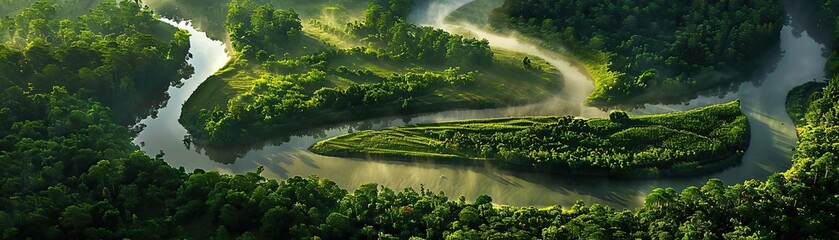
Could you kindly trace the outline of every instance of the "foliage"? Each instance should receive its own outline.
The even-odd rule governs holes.
[[[822,97],[822,89],[828,84],[823,82],[809,82],[791,90],[788,94],[786,100],[786,105],[787,111],[793,121],[797,125],[806,125],[807,123],[805,117],[810,103]]]
[[[718,1],[696,0],[687,2],[673,1],[641,1],[633,0],[611,1],[574,0],[564,1],[532,0],[525,1],[509,0],[491,16],[496,25],[505,25],[553,43],[565,44],[569,49],[583,53],[577,55],[599,55],[585,52],[599,51],[606,52],[608,69],[619,74],[614,78],[607,76],[596,76],[597,88],[588,99],[592,104],[605,105],[621,104],[630,101],[650,101],[650,99],[633,99],[643,95],[652,95],[667,99],[678,99],[682,93],[721,84],[730,81],[755,57],[775,46],[784,18],[781,0],[741,1]]]
[[[241,54],[249,58],[257,58],[266,61],[268,53],[280,52],[274,49],[291,48],[295,47],[292,43],[298,40],[302,26],[297,13],[293,10],[276,10],[270,3],[259,6],[249,0],[234,0],[228,6],[227,18],[225,24],[229,32],[234,47]]]
[[[135,115],[143,116],[148,107],[149,96],[159,96],[169,87],[192,72],[186,61],[189,45],[189,34],[182,31],[175,32],[172,41],[162,41],[151,34],[156,32],[159,23],[148,10],[131,1],[122,2],[118,5],[110,1],[105,1],[76,20],[54,18],[58,7],[45,1],[39,1],[12,18],[1,22],[8,41],[0,47],[0,90],[16,86],[33,93],[50,93],[54,86],[60,86],[72,93],[79,92],[81,98],[93,98],[111,108],[125,110],[117,113],[117,120],[127,123],[134,121]]]
[[[348,23],[345,30],[315,19],[306,25],[309,30],[303,29],[292,10],[274,10],[271,4],[259,6],[247,0],[231,2],[225,25],[231,33],[233,45],[240,54],[229,66],[232,77],[225,76],[225,81],[241,81],[240,75],[247,75],[251,81],[234,94],[214,96],[220,103],[193,107],[198,100],[188,100],[181,121],[199,142],[219,146],[240,144],[301,128],[369,117],[443,109],[439,104],[446,103],[445,108],[489,106],[496,102],[508,104],[536,101],[533,95],[520,95],[517,102],[489,98],[482,91],[492,88],[495,96],[506,86],[493,86],[492,79],[505,78],[504,84],[520,84],[521,80],[556,86],[556,77],[551,67],[529,69],[497,61],[506,56],[496,57],[486,41],[466,38],[428,27],[419,27],[406,22],[402,18],[413,3],[409,1],[371,1],[362,22]],[[311,46],[309,33],[317,30],[367,45],[341,49],[332,46],[333,42]],[[504,72],[502,76],[487,76],[483,73]],[[533,60],[532,65],[545,65],[543,60]],[[266,35],[278,33],[290,33],[272,37]],[[547,95],[551,88],[539,88]],[[199,88],[196,94],[200,96],[204,89]],[[482,95],[468,96],[476,92]]]
[[[57,16],[63,18],[75,18],[88,12],[90,8],[94,7],[102,1],[98,0],[81,1],[79,0],[47,0],[45,1],[54,4],[61,4],[61,7],[57,9]],[[0,0],[0,6],[4,6],[0,10],[0,17],[11,16],[19,14],[21,10],[25,9],[38,2],[45,2],[42,0]]]
[[[545,171],[586,175],[642,176],[700,174],[703,167],[738,158],[748,145],[748,124],[745,117],[740,111],[738,101],[726,104],[671,114],[630,118],[624,112],[614,112],[612,119],[581,119],[569,117],[515,118],[465,121],[390,128],[382,130],[354,133],[329,139],[316,143],[311,149],[317,153],[339,156],[381,156],[401,158],[430,158],[444,162],[455,159],[486,160],[501,166]]]
[[[281,130],[276,128],[286,127],[295,122],[305,122],[312,123],[312,118],[316,118],[324,112],[337,112],[392,104],[401,104],[406,110],[411,99],[427,94],[433,89],[449,85],[462,86],[474,81],[475,72],[461,73],[455,68],[439,73],[427,71],[391,75],[376,83],[352,84],[346,87],[323,87],[313,92],[306,91],[302,85],[309,83],[325,81],[325,72],[314,68],[302,74],[292,74],[279,76],[267,75],[255,81],[251,89],[228,102],[227,109],[202,110],[199,114],[199,123],[204,123],[202,131],[213,144],[230,145],[240,140],[255,137],[266,137]],[[353,71],[344,68],[335,69],[338,74],[362,77],[367,72]]]
[[[620,123],[625,122],[629,120],[629,116],[625,112],[621,111],[614,111],[609,114],[609,119],[613,122]]]
[[[402,18],[407,15],[413,0],[375,0],[370,3],[364,15],[364,22],[359,24],[349,24],[350,31],[356,36],[383,48],[390,54],[399,59],[409,59],[427,62],[450,63],[462,65],[485,65],[491,62],[493,58],[493,54],[486,39],[478,40],[450,34],[442,30],[431,27],[420,27],[407,22]]]
[[[673,189],[655,189],[648,194],[644,205],[636,209],[616,210],[607,206],[578,204],[546,208],[495,206],[489,196],[482,196],[468,203],[465,198],[450,199],[442,193],[434,193],[424,188],[395,191],[371,183],[349,192],[326,179],[293,177],[280,182],[260,177],[261,169],[244,175],[228,175],[197,170],[190,174],[172,168],[159,158],[149,158],[132,146],[130,130],[113,122],[111,110],[82,91],[74,91],[63,85],[72,75],[60,75],[48,82],[46,91],[8,84],[0,94],[0,173],[0,239],[61,239],[74,238],[107,239],[259,238],[400,239],[534,239],[696,239],[700,238],[761,239],[836,239],[839,210],[839,163],[836,154],[839,150],[839,78],[834,75],[820,96],[811,102],[790,169],[762,181],[751,180],[729,187],[714,178],[701,187],[688,187],[679,192]],[[37,83],[35,79],[4,75],[2,81],[21,81],[25,87]],[[59,48],[48,48],[50,56],[60,54]],[[23,59],[25,54],[11,54]],[[9,69],[3,68],[0,72],[8,74]]]
[[[728,187],[718,180],[711,180],[702,187],[689,187],[679,192],[669,189],[655,189],[647,196],[644,206],[633,210],[617,210],[597,204],[588,206],[581,202],[570,206],[539,209],[528,207],[493,206],[490,196],[482,196],[469,203],[462,198],[451,200],[443,193],[433,193],[425,189],[394,191],[374,184],[364,185],[349,193],[326,179],[293,177],[281,182],[261,178],[259,172],[240,175],[227,175],[199,170],[189,174],[167,167],[161,160],[149,159],[141,154],[115,151],[124,147],[131,149],[123,127],[105,128],[123,133],[122,145],[105,148],[105,160],[75,174],[71,166],[45,167],[24,162],[4,169],[3,202],[15,207],[0,213],[5,238],[59,238],[66,235],[87,238],[159,238],[260,236],[264,238],[366,238],[370,237],[395,238],[455,239],[464,237],[525,239],[530,238],[643,238],[835,238],[839,233],[834,230],[837,199],[834,193],[838,190],[836,149],[839,133],[834,125],[809,125],[800,142],[793,167],[783,174],[775,174],[765,181],[752,180]],[[69,156],[53,155],[65,150],[37,147],[21,152],[52,155],[56,164],[69,164]],[[839,77],[825,95],[838,95]],[[22,174],[18,165],[39,173]],[[32,158],[24,156],[13,156],[19,162]],[[4,163],[12,163],[10,157],[3,156]],[[57,139],[42,141],[53,145]],[[31,186],[23,191],[15,186]],[[58,99],[69,99],[58,92]],[[835,122],[835,116],[824,116]],[[85,135],[76,135],[82,139],[90,138]]]
[[[154,9],[156,13],[170,19],[189,19],[194,26],[207,34],[211,38],[229,42],[229,33],[225,25],[225,20],[229,12],[229,5],[235,1],[229,0],[143,0],[142,2]],[[278,9],[294,9],[301,19],[307,20],[322,16],[327,16],[336,23],[344,24],[358,18],[363,12],[368,3],[368,0],[247,0],[257,6],[270,5]],[[80,1],[78,0],[52,0],[56,1]],[[238,1],[240,7],[245,1]],[[22,1],[20,0],[7,0],[11,1]]]
[[[39,0],[18,14],[3,21],[4,41],[0,48],[0,161],[4,167],[0,173],[0,239],[53,239],[74,237],[115,238],[114,232],[120,231],[121,236],[139,238],[160,236],[155,233],[137,231],[141,225],[159,225],[165,222],[162,218],[150,221],[145,216],[140,221],[135,213],[156,215],[166,199],[172,199],[171,193],[160,190],[175,188],[182,179],[183,173],[169,167],[160,159],[149,159],[131,143],[133,132],[124,125],[134,122],[135,108],[149,108],[150,95],[160,95],[170,85],[191,71],[185,60],[189,46],[188,34],[168,29],[169,37],[155,37],[161,30],[152,13],[134,1],[123,1],[118,5],[113,1],[105,1],[77,19],[61,19],[54,13],[63,11],[60,6]],[[120,113],[113,113],[108,106],[123,109]]]

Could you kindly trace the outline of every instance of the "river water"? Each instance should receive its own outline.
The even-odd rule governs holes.
[[[462,195],[471,200],[482,194],[490,195],[498,204],[545,206],[558,204],[569,206],[578,200],[593,203],[607,204],[617,208],[627,208],[641,205],[646,193],[657,187],[671,187],[679,189],[692,185],[700,185],[712,178],[718,178],[729,184],[741,183],[749,179],[765,179],[769,174],[789,168],[792,151],[797,139],[794,126],[785,111],[784,100],[789,90],[808,81],[824,79],[825,45],[814,40],[803,26],[813,25],[802,21],[807,12],[790,11],[790,22],[781,30],[780,56],[768,58],[765,69],[754,78],[726,92],[699,97],[684,104],[670,105],[647,105],[643,108],[632,111],[632,114],[660,113],[693,108],[741,99],[752,130],[751,144],[740,165],[715,173],[696,177],[638,180],[616,179],[596,177],[573,177],[502,170],[487,166],[482,167],[436,164],[425,161],[406,162],[327,157],[311,153],[306,148],[320,140],[345,133],[367,129],[377,129],[409,123],[423,123],[475,118],[538,115],[573,115],[587,117],[605,116],[604,111],[582,105],[583,98],[594,88],[586,74],[555,53],[542,51],[536,46],[513,37],[497,35],[466,24],[451,25],[443,22],[444,17],[457,7],[469,2],[465,0],[444,2],[433,2],[418,14],[414,13],[410,20],[418,24],[459,31],[469,31],[473,35],[488,39],[493,46],[531,54],[543,58],[560,70],[566,82],[564,87],[556,96],[541,103],[499,109],[446,111],[439,113],[377,119],[330,126],[237,149],[210,149],[184,145],[182,140],[186,132],[177,121],[183,103],[201,82],[220,68],[229,60],[222,42],[210,39],[187,23],[166,22],[192,33],[191,63],[195,69],[195,74],[182,87],[169,89],[170,101],[159,112],[156,118],[149,117],[141,122],[147,126],[133,141],[150,156],[165,151],[164,159],[174,167],[182,167],[189,171],[196,169],[214,170],[226,173],[242,173],[255,170],[259,166],[265,166],[263,176],[276,179],[314,175],[330,179],[351,191],[362,184],[376,183],[398,190],[409,187],[442,191],[452,198]]]

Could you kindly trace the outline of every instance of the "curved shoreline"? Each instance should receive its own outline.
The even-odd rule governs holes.
[[[538,138],[544,134],[527,131],[553,125],[559,120],[570,116],[551,116],[475,119],[427,124],[413,124],[374,131],[370,130],[331,137],[317,142],[309,147],[309,151],[326,156],[355,158],[378,161],[394,160],[406,162],[419,161],[442,164],[477,166],[491,166],[511,170],[573,176],[645,179],[646,178],[687,177],[703,175],[739,163],[749,144],[751,129],[746,117],[742,114],[739,101],[709,106],[694,110],[665,114],[658,114],[639,117],[615,125],[613,120],[601,118],[585,119],[583,124],[591,127],[580,131],[562,128],[570,134],[592,134],[591,138],[600,143],[596,146],[570,144],[573,150],[574,146],[590,149],[613,149],[599,157],[608,158],[623,155],[635,156],[650,149],[642,146],[624,145],[612,141],[614,135],[630,130],[653,128],[661,128],[702,138],[703,140],[722,144],[709,152],[688,150],[688,155],[672,158],[659,158],[655,161],[642,164],[629,160],[622,162],[627,164],[617,168],[599,165],[584,161],[572,168],[566,158],[554,156],[539,160],[524,156],[523,159],[510,161],[497,155],[486,156],[479,153],[478,146],[454,147],[444,143],[463,144],[459,141],[448,142],[452,133],[477,134],[478,140],[466,141],[472,144],[476,141],[486,145],[519,149],[515,142],[501,141],[484,138],[488,135],[517,132],[525,130],[525,134],[517,139]],[[649,142],[648,134],[633,135],[627,141]],[[712,121],[721,125],[694,127],[695,122]],[[685,151],[673,146],[662,148],[676,151]],[[537,149],[544,149],[545,145],[534,143]],[[727,134],[717,133],[720,129],[728,129]],[[559,150],[553,154],[570,153],[566,150]],[[652,141],[669,141],[674,138],[665,138]],[[573,154],[583,159],[589,156]],[[521,154],[535,153],[524,150]],[[561,124],[557,126],[573,126]],[[565,140],[553,139],[560,142]]]
[[[486,167],[496,167],[511,171],[524,171],[532,173],[556,174],[568,177],[592,177],[616,179],[649,179],[672,178],[681,178],[701,176],[710,173],[725,169],[740,164],[743,153],[739,152],[732,155],[706,160],[708,162],[714,162],[706,165],[691,165],[686,167],[672,168],[663,170],[648,168],[628,169],[632,172],[614,173],[607,169],[558,170],[549,170],[540,168],[535,166],[530,167],[488,160],[482,160],[464,157],[455,156],[445,157],[414,156],[383,153],[359,153],[334,154],[328,153],[317,153],[325,156],[362,159],[369,161],[396,161],[412,163],[413,162],[424,162],[436,164],[455,166]],[[308,151],[312,151],[311,147]]]
[[[213,105],[220,106],[225,111],[225,105],[220,105],[219,99],[235,98],[239,93],[225,86],[245,70],[232,67],[236,60],[231,61],[223,68],[210,77],[195,90],[184,104],[178,122],[196,135],[190,135],[191,141],[204,147],[221,149],[245,146],[282,136],[290,136],[300,132],[320,129],[334,125],[381,118],[415,116],[450,111],[474,111],[513,108],[549,102],[552,98],[556,98],[555,92],[565,87],[562,72],[538,57],[520,53],[510,54],[504,50],[493,50],[494,54],[505,55],[496,59],[492,65],[483,66],[476,70],[479,74],[474,83],[466,86],[435,85],[422,95],[407,97],[410,101],[409,107],[403,106],[402,97],[397,100],[381,103],[371,106],[352,106],[337,110],[327,107],[310,108],[288,115],[287,120],[281,122],[253,121],[243,124],[247,135],[239,135],[233,139],[232,143],[213,141],[209,139],[198,116],[199,109],[211,109]],[[529,56],[540,70],[523,70],[517,64],[520,56]],[[527,82],[517,89],[526,93],[512,94],[500,87]],[[510,69],[509,74],[502,75],[497,69],[506,69]],[[264,126],[255,131],[254,125]],[[522,78],[511,78],[506,76],[517,76]],[[502,83],[496,79],[504,79]]]
[[[451,196],[463,195],[471,199],[483,194],[493,196],[494,202],[511,205],[546,206],[560,204],[569,206],[578,200],[609,205],[619,209],[639,206],[650,189],[658,187],[670,187],[678,189],[705,183],[709,178],[720,178],[728,184],[740,183],[749,179],[764,179],[772,173],[789,168],[791,152],[796,140],[794,127],[786,114],[780,95],[798,84],[824,77],[822,62],[827,62],[822,54],[826,46],[818,42],[805,31],[814,30],[798,22],[803,18],[792,15],[792,22],[782,30],[782,47],[788,51],[780,60],[769,63],[777,66],[758,79],[761,85],[756,86],[749,82],[742,84],[738,91],[720,96],[707,96],[692,100],[688,104],[662,105],[645,105],[645,109],[633,110],[634,114],[663,113],[737,99],[743,100],[752,131],[751,144],[739,166],[696,177],[676,178],[657,180],[614,179],[593,177],[566,177],[499,169],[491,167],[443,166],[420,162],[366,161],[350,158],[325,157],[311,153],[305,149],[318,140],[359,130],[378,129],[410,123],[428,123],[451,120],[532,115],[595,115],[599,110],[571,103],[572,97],[561,95],[543,104],[531,104],[521,107],[481,110],[457,110],[426,114],[380,118],[364,121],[333,125],[259,143],[238,150],[205,148],[183,145],[182,140],[185,132],[177,120],[180,111],[171,111],[180,107],[177,99],[190,96],[189,84],[200,83],[202,76],[213,75],[217,62],[227,58],[222,47],[202,46],[213,40],[191,38],[194,47],[189,51],[196,56],[192,61],[197,73],[181,88],[169,88],[172,98],[156,119],[145,119],[148,126],[134,141],[147,155],[154,156],[162,150],[167,154],[163,158],[173,167],[182,167],[187,171],[198,169],[228,173],[247,173],[264,166],[263,177],[281,180],[293,176],[316,175],[334,180],[341,188],[353,189],[363,184],[375,182],[393,189],[417,188],[422,184],[428,189],[445,192]]]

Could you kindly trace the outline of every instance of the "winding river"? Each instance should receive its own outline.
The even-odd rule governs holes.
[[[168,104],[153,117],[140,121],[147,126],[133,141],[150,156],[164,151],[164,159],[173,167],[182,167],[189,171],[196,169],[214,170],[226,173],[242,173],[255,170],[259,166],[265,166],[263,176],[276,179],[314,175],[330,179],[350,191],[363,184],[377,183],[396,190],[411,187],[442,191],[452,198],[463,195],[472,200],[482,194],[489,195],[498,204],[545,206],[558,204],[569,206],[578,200],[593,203],[607,204],[617,208],[627,208],[641,205],[646,193],[657,187],[671,187],[679,189],[692,185],[701,185],[710,178],[718,178],[729,184],[741,183],[749,179],[765,179],[769,174],[789,168],[792,151],[797,139],[794,126],[785,111],[784,100],[789,90],[808,81],[824,79],[825,45],[816,41],[808,32],[808,16],[802,8],[789,8],[790,22],[782,28],[780,45],[781,55],[767,60],[765,69],[752,80],[735,87],[733,91],[698,97],[684,104],[672,105],[647,105],[643,108],[634,110],[633,114],[659,113],[693,108],[740,98],[752,129],[751,144],[740,165],[716,173],[695,177],[640,180],[633,180],[590,177],[572,177],[501,170],[490,166],[478,167],[438,164],[423,162],[376,161],[322,156],[311,153],[306,148],[319,140],[353,131],[382,128],[410,123],[423,123],[474,118],[537,115],[574,115],[586,117],[605,116],[603,111],[582,105],[582,100],[594,88],[586,74],[556,54],[542,51],[537,47],[514,37],[497,35],[466,24],[448,25],[442,19],[452,11],[470,0],[457,0],[445,2],[433,2],[421,12],[413,14],[410,20],[418,24],[459,31],[469,31],[476,36],[488,39],[493,47],[505,48],[534,55],[545,59],[561,71],[566,81],[565,87],[554,97],[538,104],[489,110],[460,110],[411,116],[383,118],[337,125],[309,131],[304,134],[272,140],[241,149],[208,149],[185,145],[182,140],[187,131],[177,122],[182,105],[198,85],[220,68],[229,60],[223,43],[209,38],[186,22],[163,21],[191,32],[191,62],[196,72],[181,88],[170,87]]]

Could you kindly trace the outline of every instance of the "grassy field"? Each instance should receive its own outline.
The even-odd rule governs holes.
[[[598,175],[628,177],[650,177],[666,175],[691,175],[715,170],[736,163],[748,144],[748,123],[739,108],[739,101],[676,113],[633,117],[623,121],[597,118],[584,120],[580,119],[572,120],[568,117],[537,117],[472,120],[407,126],[359,132],[330,138],[317,143],[311,147],[312,151],[323,155],[380,159],[414,160],[427,159],[443,163],[466,164],[481,164],[488,162],[504,167],[577,175]],[[500,154],[483,152],[483,147],[492,152],[503,152]],[[512,155],[504,155],[504,151],[516,153]]]

